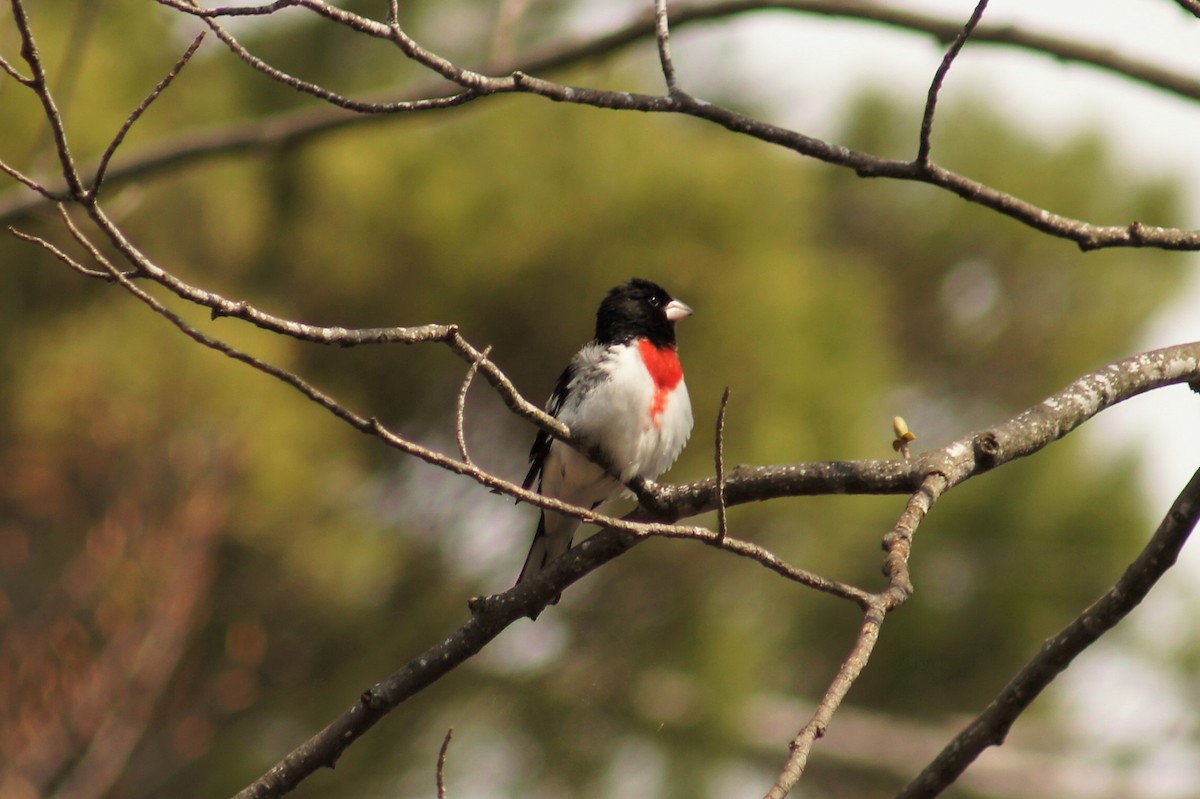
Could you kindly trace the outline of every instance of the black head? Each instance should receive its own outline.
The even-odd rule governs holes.
[[[644,337],[659,346],[675,345],[675,322],[692,315],[692,310],[685,304],[672,298],[661,286],[642,278],[634,278],[629,281],[612,289],[601,304],[597,313],[596,330],[596,341],[603,343],[617,343]]]

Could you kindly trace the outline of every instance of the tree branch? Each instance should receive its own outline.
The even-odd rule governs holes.
[[[1053,680],[1070,665],[1073,659],[1121,621],[1141,602],[1163,574],[1174,564],[1183,546],[1200,519],[1200,470],[1196,471],[1170,508],[1154,535],[1113,587],[1056,635],[1046,641],[1039,652],[1013,678],[994,700],[916,777],[896,795],[896,799],[929,799],[938,795],[958,778],[983,750],[1003,743],[1013,723]]]
[[[916,463],[925,475],[885,542],[889,586],[878,595],[845,592],[846,596],[868,606],[859,636],[809,724],[798,735],[777,787],[786,792],[803,771],[808,749],[818,739],[872,651],[883,616],[906,599],[911,591],[905,566],[913,533],[938,497],[967,478],[1046,446],[1106,407],[1152,388],[1200,378],[1200,343],[1151,352],[1108,366],[1079,380],[1052,397],[987,432],[964,438],[914,461],[891,461],[902,469]],[[577,514],[607,527],[573,548],[533,578],[501,594],[472,601],[469,622],[363,695],[362,700],[238,795],[242,799],[283,796],[317,768],[334,764],[344,749],[397,706],[476,653],[509,624],[548,604],[549,600],[585,574],[622,554],[644,537],[656,535],[692,537],[716,544],[717,532],[650,523],[637,524],[635,516],[620,520]],[[864,483],[831,483],[834,475],[856,475],[858,479],[877,472],[877,462],[848,462],[840,464],[799,464],[789,467],[764,468],[763,484],[775,490],[786,484],[796,493],[845,493],[848,485],[863,489]],[[663,495],[685,496],[711,480],[690,486],[664,487]],[[731,551],[747,552],[749,547],[727,537],[720,545]],[[748,501],[747,493],[736,494],[737,480],[729,484],[731,502]],[[1029,436],[1019,435],[1018,427],[1031,425]],[[684,504],[688,512],[699,512],[697,504]],[[880,488],[891,491],[895,486],[886,481]],[[649,518],[662,519],[656,511]]]
[[[674,96],[679,92],[675,70],[670,51],[669,36],[669,24],[667,4],[667,0],[654,0],[655,35],[660,64],[668,94]]]
[[[928,451],[912,459],[836,461],[735,468],[726,476],[726,500],[730,506],[790,496],[837,494],[894,494],[914,492],[927,474],[943,474],[951,488],[970,478],[1021,457],[1031,455],[1064,436],[1105,409],[1152,389],[1195,381],[1200,375],[1200,341],[1138,354],[1109,364],[1076,380],[1062,390],[995,427],[973,433],[935,450]],[[718,502],[716,480],[712,477],[682,485],[656,485],[644,498],[643,504],[667,517],[684,518],[716,510]]]
[[[883,540],[887,554],[883,570],[889,578],[889,586],[882,592],[871,595],[864,607],[864,619],[850,652],[843,661],[812,716],[789,745],[790,754],[775,784],[766,794],[765,799],[784,799],[802,775],[815,742],[825,735],[835,713],[869,661],[886,615],[908,599],[912,592],[907,565],[912,540],[917,528],[935,502],[950,487],[944,475],[932,472],[910,498],[893,529]]]
[[[949,47],[940,64],[929,87],[920,130],[918,152],[916,160],[920,165],[927,165],[929,161],[934,116],[939,94],[946,77],[954,61],[969,37],[977,27],[988,4],[988,0],[979,0],[971,16]]]
[[[437,795],[438,799],[447,799],[447,795],[444,774],[448,751],[453,733],[453,727],[449,727],[440,748],[437,760],[436,773],[436,781]]]
[[[465,408],[466,400],[471,384],[478,370],[479,360],[469,366],[457,396],[455,418],[456,438],[459,448],[460,456],[463,462],[469,465],[474,465],[469,455],[466,441],[465,422]],[[491,350],[491,346],[487,346],[481,354],[481,359],[486,360]]]
[[[1136,220],[1125,225],[1095,225],[1056,214],[933,164],[883,159],[832,145],[714,106],[696,103],[674,104],[646,96],[636,103],[619,103],[610,96],[602,105],[594,92],[589,101],[581,91],[544,83],[539,94],[555,99],[633,110],[686,113],[831,164],[854,169],[862,176],[925,182],[1013,218],[1040,231],[1076,242],[1084,250],[1112,247],[1154,247],[1177,250],[1200,249],[1200,232],[1144,225]],[[140,177],[205,158],[300,142],[346,126],[391,117],[389,113],[455,105],[475,98],[468,92],[434,99],[436,87],[429,85],[398,100],[362,101],[362,117],[346,116],[335,109],[308,110],[235,126],[213,134],[189,134],[160,145],[109,172],[109,182]],[[1016,26],[977,26],[971,41],[1021,48],[1068,62],[1083,63],[1192,100],[1200,100],[1200,80],[1082,42],[1026,31]],[[762,11],[789,11],[865,21],[929,35],[950,44],[961,31],[961,25],[936,17],[847,0],[739,1],[680,7],[671,14],[675,28],[741,14]],[[652,13],[611,32],[580,43],[558,44],[510,63],[492,66],[486,71],[511,76],[550,72],[590,59],[608,55],[657,33]],[[355,25],[371,35],[384,36],[388,27],[317,2],[282,2],[259,7],[255,13],[266,13],[286,6],[303,5],[341,23]],[[0,220],[9,220],[50,200],[62,199],[68,189],[39,188],[40,197],[17,191],[0,197]],[[482,73],[472,72],[470,80],[451,70],[476,91],[520,91],[511,78],[482,78]],[[163,5],[208,17],[246,12],[233,8],[200,11],[173,0],[163,0]],[[526,80],[524,90],[531,91],[532,81]]]
[[[379,103],[357,101],[313,83],[291,75],[267,63],[253,54],[219,24],[216,17],[230,15],[231,9],[215,9],[206,14],[198,5],[170,0],[157,0],[160,4],[200,17],[223,43],[241,60],[257,71],[289,88],[315,97],[342,109],[362,114],[390,114],[429,111],[455,107],[479,98],[479,94],[470,90],[449,95]],[[365,19],[310,0],[291,0],[283,3],[251,10],[270,14],[279,7],[301,6],[323,11],[323,15],[335,21],[345,21],[348,17],[360,20],[361,24],[350,26],[359,32],[386,39],[394,29],[381,25],[368,24]]]
[[[719,540],[724,538],[727,533],[726,477],[724,459],[724,436],[725,416],[731,389],[727,386],[724,390],[720,403],[717,417],[714,453],[716,486]]]
[[[174,66],[127,118],[102,155],[95,171],[92,186],[88,193],[90,198],[94,198],[100,190],[111,160],[134,124],[180,73],[203,42],[204,33],[200,32],[194,39]]]

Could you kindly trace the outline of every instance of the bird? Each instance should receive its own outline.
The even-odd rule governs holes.
[[[574,437],[599,452],[617,477],[567,444],[539,430],[529,454],[530,468],[522,486],[528,490],[536,483],[539,494],[592,510],[621,494],[633,477],[654,480],[675,462],[689,438],[693,424],[692,408],[676,346],[676,323],[694,314],[691,308],[648,279],[634,278],[609,290],[596,312],[595,337],[575,354],[559,378],[546,406],[547,412],[567,426]],[[543,509],[525,562],[516,584],[522,583],[570,548],[580,519]]]

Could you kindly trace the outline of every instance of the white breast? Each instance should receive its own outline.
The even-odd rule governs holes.
[[[681,381],[656,417],[650,416],[655,394],[655,386],[640,357],[636,346],[616,345],[603,350],[587,353],[587,357],[606,379],[595,379],[592,385],[578,387],[585,390],[576,392],[578,399],[560,411],[559,418],[577,434],[600,445],[621,473],[622,480],[626,481],[636,476],[654,480],[675,461],[689,437],[694,422],[686,384]],[[596,373],[584,367],[580,374]]]

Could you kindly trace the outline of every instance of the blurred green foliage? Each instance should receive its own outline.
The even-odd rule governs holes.
[[[148,255],[189,281],[299,321],[351,327],[455,321],[534,398],[547,393],[561,365],[591,333],[593,309],[606,288],[635,274],[659,280],[698,311],[678,332],[698,422],[691,447],[669,477],[680,481],[709,474],[716,403],[725,385],[733,389],[725,435],[727,463],[890,456],[890,418],[903,413],[924,446],[936,446],[1038,401],[1078,374],[1129,352],[1133,335],[1179,282],[1172,255],[1119,251],[1087,254],[928,187],[861,180],[691,121],[557,106],[532,98],[501,98],[464,111],[348,129],[299,148],[188,168],[112,192],[106,203]],[[38,694],[3,731],[7,751],[29,752],[65,736],[81,750],[104,730],[78,707],[92,664],[114,663],[113,640],[143,634],[185,577],[204,587],[195,610],[171,617],[187,644],[147,708],[115,691],[109,710],[146,728],[102,796],[215,796],[238,790],[382,678],[463,621],[467,597],[508,587],[525,552],[535,512],[386,450],[269,378],[194,344],[115,287],[78,278],[39,249],[0,238],[0,461],[0,560],[4,674]],[[297,796],[430,796],[437,750],[446,726],[456,727],[448,770],[452,796],[708,796],[715,785],[767,785],[807,707],[833,674],[857,630],[857,611],[768,576],[761,568],[686,542],[650,541],[576,586],[535,625],[516,624],[488,652],[401,708]],[[1071,440],[955,490],[922,526],[913,563],[917,594],[891,621],[850,703],[929,722],[979,709],[1038,644],[1112,581],[1147,530],[1128,454],[1086,458]],[[935,158],[1054,210],[1102,222],[1171,221],[1178,202],[1170,183],[1126,172],[1098,134],[1049,144],[1015,128],[981,101],[946,108],[938,124]],[[420,440],[449,448],[462,363],[438,347],[320,349],[180,309],[204,330],[304,375],[352,407]],[[73,45],[81,66],[62,103],[79,159],[93,158],[174,57],[171,46],[133,52],[122,40],[187,41],[172,12],[127,2],[106,4],[78,37],[30,9],[51,64]],[[900,498],[803,498],[731,510],[731,530],[808,569],[877,587],[880,539],[902,506]],[[263,80],[211,42],[137,127],[125,152],[182,130],[268,114],[310,101]],[[247,25],[247,42],[288,69],[347,91],[375,87],[400,58],[327,26],[291,18],[276,37],[274,21]],[[477,460],[516,480],[534,430],[510,418],[481,384],[468,403],[469,437]],[[877,152],[907,152],[920,108],[867,94],[849,111],[841,141]],[[54,169],[35,107],[8,81],[0,153],[17,165]],[[810,774],[813,790],[849,797],[901,779],[823,761],[819,749]],[[202,510],[215,531],[182,572],[154,573]],[[39,214],[17,226],[67,244],[57,219]],[[47,792],[77,763],[73,750],[44,770]],[[777,731],[768,718],[784,696],[801,708]],[[38,670],[18,666],[35,651]]]

